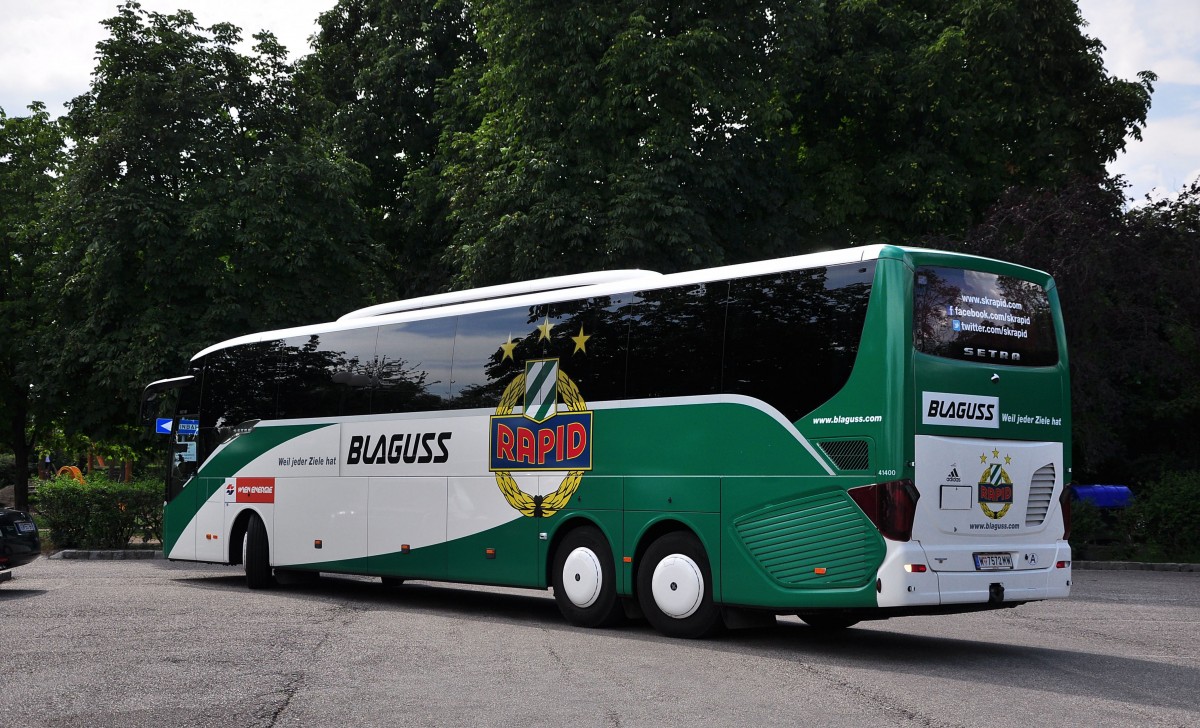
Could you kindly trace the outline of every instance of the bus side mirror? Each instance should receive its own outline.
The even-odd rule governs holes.
[[[194,374],[184,376],[160,380],[150,383],[145,389],[142,396],[139,413],[139,421],[145,423],[157,413],[151,405],[156,404],[166,392],[190,385],[196,380]]]

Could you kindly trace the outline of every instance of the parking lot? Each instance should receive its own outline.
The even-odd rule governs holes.
[[[613,631],[570,628],[560,617],[549,593],[418,583],[390,589],[372,580],[327,577],[316,584],[250,593],[238,568],[164,562],[41,560],[16,570],[15,579],[1,586],[0,726],[270,726],[274,725],[717,726],[758,725],[885,726],[1188,726],[1200,724],[1196,699],[1200,678],[1200,573],[1077,571],[1071,600],[1031,604],[999,612],[866,623],[842,633],[822,633],[788,617],[772,629],[734,632],[702,643],[665,639],[640,622]]]

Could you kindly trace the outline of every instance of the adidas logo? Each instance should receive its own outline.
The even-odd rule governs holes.
[[[954,465],[949,473],[946,478],[946,482],[951,483],[958,483],[962,481],[957,471],[956,465]]]

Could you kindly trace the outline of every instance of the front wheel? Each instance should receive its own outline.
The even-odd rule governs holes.
[[[720,612],[712,597],[712,582],[709,562],[703,546],[697,537],[690,532],[676,531],[663,536],[652,543],[639,563],[637,575],[637,597],[641,608],[647,619],[656,630],[670,637],[695,638],[707,636],[719,630],[722,625]]]
[[[243,542],[243,562],[245,569],[247,587],[251,589],[263,589],[273,586],[274,580],[269,560],[269,545],[267,531],[261,519],[256,515],[251,515],[247,527]]]
[[[553,589],[555,600],[563,616],[572,624],[583,627],[598,627],[611,626],[619,622],[623,615],[616,588],[616,577],[611,548],[602,533],[594,526],[583,526],[569,532],[556,549],[552,572]]]

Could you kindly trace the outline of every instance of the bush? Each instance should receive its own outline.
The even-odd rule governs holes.
[[[1155,560],[1187,562],[1200,562],[1200,529],[1196,528],[1194,508],[1200,497],[1200,471],[1167,472],[1161,479],[1146,484],[1138,494],[1129,514],[1135,535],[1144,545],[1146,557]]]
[[[41,484],[35,496],[36,508],[50,529],[50,540],[59,548],[109,549],[125,547],[134,535],[140,533],[148,540],[161,539],[162,523],[162,485],[154,481],[114,482],[101,473],[87,475],[87,482],[82,484],[66,476]]]

